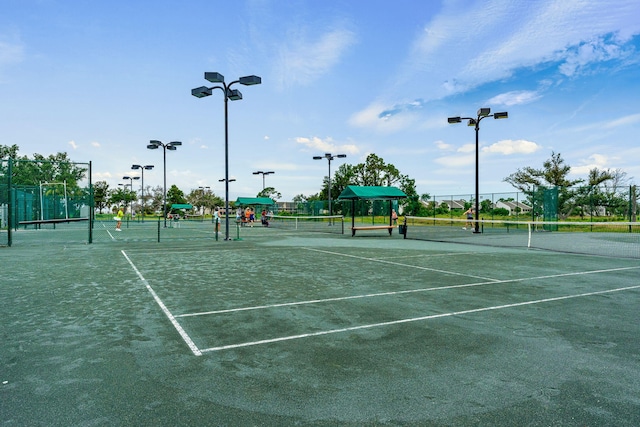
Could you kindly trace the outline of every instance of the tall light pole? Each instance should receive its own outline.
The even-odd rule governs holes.
[[[316,160],[327,159],[328,163],[328,199],[329,215],[332,215],[332,209],[331,186],[331,161],[337,158],[347,158],[346,154],[341,154],[333,155],[330,153],[325,153],[324,156],[314,156],[313,159]]]
[[[163,205],[164,227],[165,229],[167,226],[167,209],[166,198],[167,194],[166,185],[166,151],[168,150],[173,151],[177,150],[177,147],[182,145],[182,142],[178,141],[173,141],[165,144],[160,141],[156,140],[151,140],[147,147],[149,149],[157,149],[161,147],[163,148],[164,181],[163,194]]]
[[[254,175],[258,175],[260,174],[262,175],[263,185],[263,192],[265,189],[265,175],[273,174],[276,172],[272,171],[257,171],[253,172]]]
[[[133,180],[137,180],[141,178],[136,176],[135,177],[125,176],[122,178],[125,180],[129,180],[130,182],[130,187],[132,193],[133,191]],[[130,212],[129,214],[131,218],[131,216],[133,211],[132,202],[131,200],[129,204],[130,210],[129,208]]]
[[[142,166],[142,165],[135,164],[130,168],[133,170],[141,170],[141,200],[142,222],[144,222],[145,199],[144,198],[144,170],[152,170],[154,167],[154,165],[146,165]]]
[[[229,235],[229,188],[228,184],[229,180],[228,145],[228,100],[238,100],[242,99],[242,93],[236,89],[231,89],[231,86],[237,83],[247,86],[261,84],[261,77],[253,75],[242,77],[228,84],[224,83],[224,76],[216,72],[204,72],[204,78],[211,83],[221,83],[211,87],[202,86],[191,90],[191,94],[196,97],[201,98],[212,95],[213,89],[219,89],[223,91],[224,97],[225,136],[225,215],[226,219],[225,232],[225,240],[230,240]]]
[[[459,123],[463,120],[468,120],[468,126],[472,126],[475,127],[475,192],[475,220],[474,233],[479,233],[479,156],[479,137],[480,121],[485,118],[492,117],[495,119],[504,119],[508,118],[508,112],[502,112],[491,114],[490,108],[480,108],[477,113],[477,118],[461,117],[448,117],[448,123],[452,124]]]

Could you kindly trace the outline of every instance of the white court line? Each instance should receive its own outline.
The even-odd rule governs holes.
[[[396,259],[419,258],[429,258],[444,257],[461,256],[476,255],[476,252],[457,252],[453,253],[444,253],[424,254],[420,254],[408,256],[408,255],[390,256],[384,257],[387,259]],[[374,259],[380,259],[378,258],[371,258]]]
[[[420,321],[482,312],[486,311],[503,309],[569,299],[610,293],[636,289],[640,288],[640,285],[620,288],[609,290],[600,291],[543,299],[503,305],[472,309],[454,312],[444,313],[419,317],[351,327],[290,336],[276,338],[209,348],[200,350],[203,353],[245,347],[310,337],[341,333],[373,328],[400,324]]]
[[[324,250],[309,248],[301,248],[306,250],[347,257],[354,258],[362,260],[371,261],[382,263],[411,268],[442,273],[466,277],[469,277],[483,280],[500,282],[499,280],[485,277],[442,270],[432,268],[415,266],[397,262],[376,258],[372,258],[335,252]]]
[[[426,288],[397,291],[393,291],[349,296],[310,300],[255,306],[191,313],[175,315],[176,318],[221,314],[282,307],[324,303],[357,299],[390,296],[414,293],[425,292],[473,287],[497,284],[502,284],[546,279],[562,277],[604,273],[636,269],[640,269],[640,267],[620,267],[617,268],[569,273],[561,273],[552,275],[500,280],[495,280],[465,284]]]
[[[113,236],[109,230],[110,229],[107,229],[105,224],[103,223],[102,222],[103,229],[104,227],[112,240],[115,240],[114,236]]]
[[[198,348],[174,317],[157,295],[147,281],[133,263],[124,250],[120,251],[127,260],[153,297],[162,310],[169,319],[180,335],[191,350],[196,356],[202,355],[201,351]]]

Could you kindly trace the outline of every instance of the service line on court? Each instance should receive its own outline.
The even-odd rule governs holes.
[[[227,309],[202,312],[180,314],[174,316],[175,318],[200,316],[232,313],[246,311],[276,308],[283,307],[324,303],[385,296],[391,296],[415,293],[435,291],[457,289],[498,284],[503,284],[556,278],[563,277],[607,273],[627,270],[640,269],[640,267],[621,267],[617,268],[569,273],[562,273],[542,276],[488,281],[464,284],[396,291],[392,291],[341,297],[299,301],[256,306],[242,307]]]
[[[473,278],[478,279],[490,281],[500,282],[500,280],[496,279],[473,275],[437,269],[432,268],[415,266],[398,262],[386,260],[378,258],[372,258],[359,256],[324,250],[311,248],[301,248],[311,251],[334,255],[358,259],[367,261],[371,261],[416,269],[437,272],[447,274]]]
[[[121,252],[133,269],[137,275],[144,284],[164,313],[169,319],[189,348],[190,348],[194,355],[198,356],[202,355],[202,353],[177,321],[152,288],[125,252],[123,249]]]
[[[636,285],[628,287],[563,296],[502,305],[479,308],[431,315],[412,318],[344,328],[290,336],[222,346],[209,348],[200,350],[203,353],[238,348],[284,341],[354,331],[421,321],[469,314],[495,310],[507,309],[517,307],[570,299],[605,294],[630,290],[639,289],[640,285]]]

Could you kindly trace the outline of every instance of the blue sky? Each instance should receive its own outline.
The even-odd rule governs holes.
[[[145,149],[150,139],[183,141],[183,146],[167,155],[167,181],[186,191],[209,185],[218,196],[224,191],[224,121],[224,102],[220,90],[201,100],[190,95],[191,88],[209,84],[202,78],[205,71],[219,71],[229,82],[247,74],[262,76],[261,86],[238,86],[245,99],[229,103],[229,169],[236,182],[230,183],[230,198],[256,195],[262,188],[262,177],[251,174],[256,170],[275,171],[265,181],[282,193],[282,201],[319,192],[328,164],[311,158],[329,152],[348,156],[332,162],[332,173],[343,161],[357,165],[373,152],[415,180],[419,194],[473,194],[475,178],[475,133],[464,124],[448,125],[448,116],[474,116],[480,107],[509,112],[509,120],[482,120],[480,134],[480,193],[516,191],[502,179],[524,166],[540,168],[555,150],[572,166],[572,179],[584,177],[592,167],[623,170],[634,184],[640,177],[640,3],[636,0],[436,0],[353,1],[251,0],[218,1],[210,0],[156,1],[0,0],[0,144],[20,146],[21,154],[67,152],[75,162],[93,161],[93,178],[117,186],[133,164],[154,164],[156,168],[145,173],[145,185],[162,185],[162,152]]]

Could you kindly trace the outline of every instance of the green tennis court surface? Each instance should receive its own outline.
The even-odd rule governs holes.
[[[372,231],[359,235],[303,232],[299,230],[245,227],[235,241],[214,240],[212,224],[167,230],[159,243],[153,240],[155,222],[147,229],[141,225],[115,233],[110,224],[95,228],[93,245],[62,238],[85,229],[19,230],[13,248],[0,248],[3,269],[0,290],[3,317],[0,383],[2,424],[51,426],[90,425],[240,425],[271,426],[304,425],[332,426],[393,425],[444,426],[475,425],[640,426],[640,259],[570,254],[522,248],[504,248],[403,239],[396,232]]]

